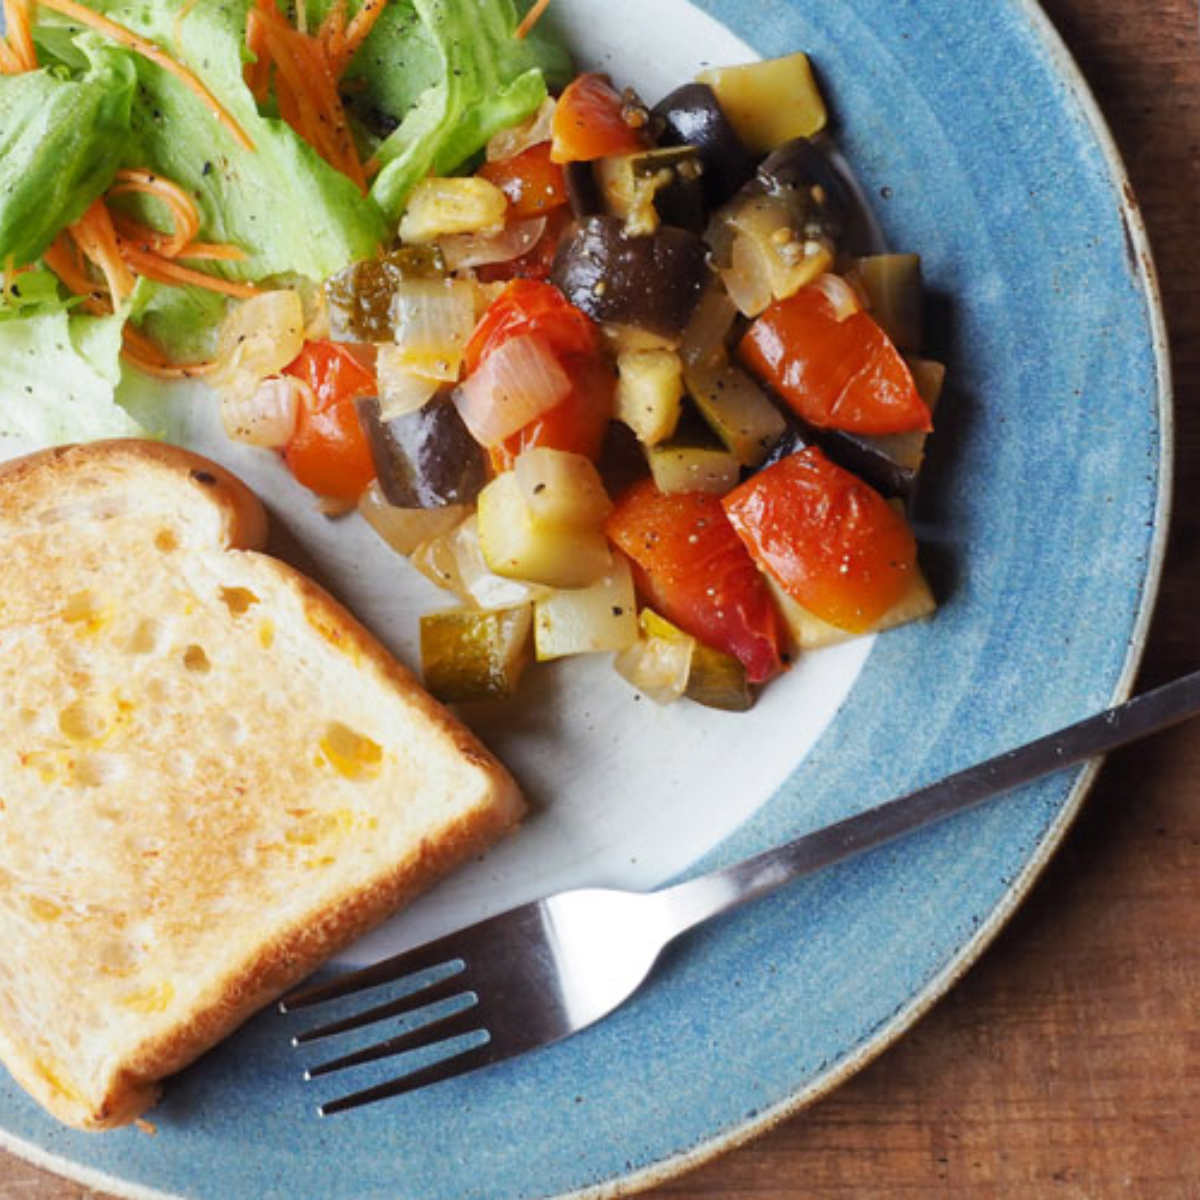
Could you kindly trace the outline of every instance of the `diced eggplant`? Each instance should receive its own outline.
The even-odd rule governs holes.
[[[786,430],[788,422],[755,381],[739,367],[726,363],[720,366],[685,366],[685,378],[689,393],[707,424],[742,466],[755,467],[763,462]]]
[[[385,421],[381,420],[379,399],[365,398],[358,402],[358,412],[372,452],[381,489],[389,502],[401,508],[434,508],[472,503],[487,481],[487,463],[483,450],[470,434],[450,399],[438,396],[418,410]]]
[[[501,576],[557,588],[588,587],[611,570],[612,557],[604,534],[597,529],[581,529],[538,521],[527,504],[515,472],[509,471],[498,476],[479,494],[478,511],[480,545],[489,569]]]
[[[426,614],[420,619],[422,671],[425,685],[438,699],[448,703],[510,698],[515,694],[523,671],[531,660],[530,633],[532,626],[532,614],[529,604],[509,609],[489,612],[458,610]]]
[[[638,632],[636,599],[631,569],[622,555],[614,555],[611,567],[601,578],[588,587],[554,591],[536,603],[534,613],[534,633],[536,657],[540,661],[587,653],[625,650],[636,641]]]
[[[899,349],[910,352],[919,350],[923,342],[923,288],[920,256],[915,254],[883,254],[860,257],[854,261],[847,275],[866,295],[870,314]]]
[[[641,444],[632,430],[621,421],[613,420],[609,424],[598,460],[597,465],[609,496],[615,500],[636,482],[646,477],[648,470]]]
[[[604,214],[605,208],[604,197],[592,162],[573,162],[565,165],[564,172],[570,208],[577,221],[591,216]]]
[[[824,128],[827,122],[827,110],[806,55],[796,52],[788,56],[730,67],[709,69],[700,73],[698,80],[711,86],[721,108],[745,145],[754,153],[763,154],[798,136],[810,137]]]
[[[635,325],[661,336],[679,338],[687,324],[709,275],[706,244],[696,235],[681,229],[663,226],[650,236],[628,237],[618,217],[591,217],[562,238],[550,278],[573,304],[598,321]]]
[[[684,390],[682,361],[677,353],[665,350],[646,350],[621,354],[618,358],[619,381],[616,396],[616,417],[630,428],[645,445],[652,446],[672,436],[679,421]]]
[[[799,453],[813,443],[812,431],[802,426],[794,418],[789,417],[784,431],[760,466],[760,469],[764,469],[795,453]]]
[[[784,143],[759,165],[755,177],[766,193],[784,201],[791,209],[795,220],[805,222],[804,232],[836,241],[844,231],[856,208],[851,190],[829,157],[817,143],[802,136]]]
[[[444,278],[446,271],[441,252],[433,245],[401,247],[378,259],[366,260],[352,264],[330,278],[324,287],[330,323],[330,335],[333,340],[352,342],[387,342],[393,337],[392,301],[398,285],[402,280]]]
[[[701,182],[708,207],[715,208],[726,202],[754,174],[754,160],[722,110],[711,87],[703,83],[688,83],[670,93],[653,110],[660,146],[690,145],[696,148],[704,168]]]
[[[701,181],[703,165],[696,150],[691,145],[647,150],[600,160],[595,167],[608,213],[624,219],[626,232],[632,236],[651,235],[661,223],[687,229],[698,234],[705,228],[705,207]]]

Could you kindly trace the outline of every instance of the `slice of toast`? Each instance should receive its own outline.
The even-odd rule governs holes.
[[[292,568],[261,553],[267,518],[255,497],[226,471],[185,451],[147,441],[112,441],[52,450],[0,466],[0,1059],[24,1088],[61,1121],[90,1130],[127,1123],[157,1100],[161,1078],[180,1069],[332,954],[518,823],[524,802],[507,771],[331,597]]]

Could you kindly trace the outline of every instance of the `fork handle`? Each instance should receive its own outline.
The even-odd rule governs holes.
[[[945,779],[727,867],[663,889],[655,894],[669,901],[676,924],[675,936],[711,917],[775,890],[792,880],[877,847],[913,831],[973,807],[990,798],[1051,773],[1126,745],[1200,713],[1200,671],[1196,671],[1122,704],[950,776]]]

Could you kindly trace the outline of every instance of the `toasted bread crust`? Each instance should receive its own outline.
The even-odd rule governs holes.
[[[256,552],[267,540],[266,512],[253,493],[220,466],[183,450],[154,442],[119,440],[51,450],[0,466],[0,545],[10,529],[21,527],[39,505],[94,475],[97,489],[125,486],[163,471],[186,483],[188,503],[215,508],[219,517],[219,544],[234,555],[250,554],[259,577],[275,579],[281,591],[296,595],[316,643],[352,661],[365,687],[399,697],[437,745],[447,747],[480,795],[473,808],[449,817],[435,830],[337,896],[327,896],[285,923],[264,931],[223,967],[178,1019],[123,1047],[120,1060],[104,1080],[101,1093],[84,1096],[47,1085],[20,1052],[0,1010],[0,1051],[16,1078],[57,1118],[82,1129],[104,1129],[130,1122],[158,1098],[161,1079],[181,1069],[262,1007],[456,866],[477,855],[519,823],[525,805],[512,777],[466,728],[422,689],[410,673],[326,591],[287,565]]]

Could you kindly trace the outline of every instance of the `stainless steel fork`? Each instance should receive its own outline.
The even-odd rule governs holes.
[[[1195,672],[1128,702],[916,791],[723,869],[645,894],[594,888],[568,891],[513,909],[359,971],[291,995],[280,1003],[281,1012],[294,1011],[385,984],[406,981],[405,994],[354,1015],[313,1028],[292,1039],[296,1046],[394,1017],[411,1017],[417,1025],[372,1046],[328,1061],[304,1073],[311,1078],[422,1047],[440,1047],[446,1056],[388,1081],[319,1106],[321,1116],[343,1111],[454,1077],[564,1038],[610,1013],[639,987],[667,945],[698,924],[799,877],[875,847],[1053,771],[1099,755],[1200,713],[1200,672]]]

